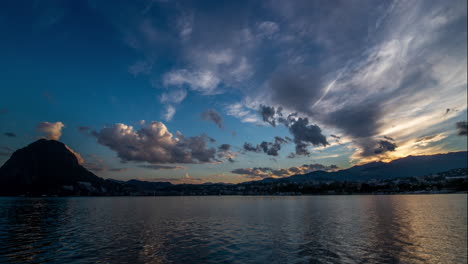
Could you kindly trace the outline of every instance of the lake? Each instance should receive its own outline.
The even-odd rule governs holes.
[[[319,196],[212,196],[182,197],[86,197],[68,198],[0,198],[0,263],[467,263],[467,194],[449,194],[444,195],[381,195]]]

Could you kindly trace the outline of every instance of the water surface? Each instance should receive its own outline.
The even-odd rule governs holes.
[[[285,197],[263,196],[169,197],[107,197],[85,198],[0,198],[0,263],[330,263],[467,263],[467,194],[449,195],[333,196],[313,196]]]

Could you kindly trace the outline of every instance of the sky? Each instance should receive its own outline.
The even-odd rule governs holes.
[[[272,177],[282,177],[318,170],[333,171],[374,161],[386,162],[411,155],[427,155],[467,150],[467,2],[463,0],[434,1],[428,0],[400,1],[319,1],[315,0],[293,1],[268,0],[262,1],[194,1],[156,0],[112,1],[96,0],[80,1],[64,0],[18,1],[2,1],[0,12],[0,123],[0,164],[6,162],[13,152],[40,138],[59,140],[75,153],[80,163],[98,176],[122,180],[135,179],[181,183],[225,182],[234,183]]]

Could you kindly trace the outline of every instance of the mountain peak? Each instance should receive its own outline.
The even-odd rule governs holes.
[[[79,164],[81,157],[63,143],[55,140],[40,139],[25,147],[17,150],[12,154],[10,158],[0,169],[0,195],[10,195],[29,194],[33,195],[48,194],[97,194],[102,193],[107,181],[98,177]]]

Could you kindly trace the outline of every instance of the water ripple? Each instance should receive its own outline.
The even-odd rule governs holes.
[[[315,196],[293,197],[165,197],[63,198],[30,199],[26,198],[0,198],[0,263],[235,263],[466,263],[467,255],[467,208],[466,195],[396,195],[392,196]]]

